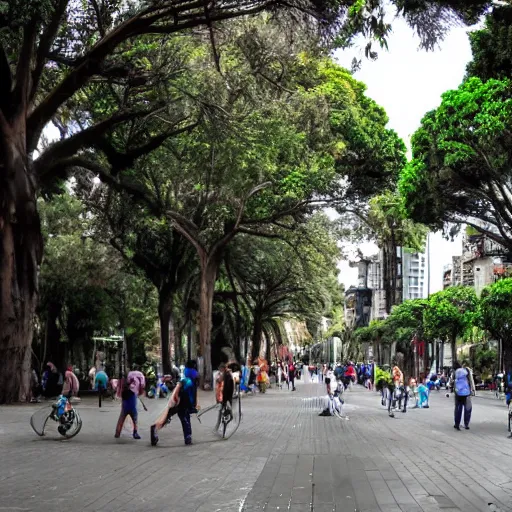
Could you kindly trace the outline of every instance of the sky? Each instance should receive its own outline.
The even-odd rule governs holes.
[[[389,50],[379,50],[379,58],[375,61],[366,60],[362,51],[363,45],[335,53],[336,60],[342,65],[350,69],[353,57],[361,59],[363,67],[353,76],[367,85],[367,94],[386,110],[389,118],[388,127],[394,129],[409,148],[410,138],[419,126],[424,115],[441,103],[441,94],[447,90],[457,88],[464,76],[466,64],[472,58],[467,33],[468,27],[453,28],[435,52],[427,52],[419,49],[419,40],[403,20],[397,19],[393,24],[393,33],[389,39]],[[430,271],[430,293],[442,289],[442,273],[444,265],[451,263],[453,255],[461,255],[461,243],[460,238],[452,242],[445,240],[440,232],[429,235],[431,260]],[[349,267],[348,261],[342,261],[339,266],[340,270],[340,279],[347,289],[350,285],[357,285],[357,269]],[[364,255],[376,254],[376,245],[366,244],[361,249]]]

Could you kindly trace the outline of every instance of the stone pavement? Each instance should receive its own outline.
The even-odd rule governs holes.
[[[109,511],[256,512],[286,511],[295,512],[359,511],[406,512],[471,512],[492,510],[489,504],[504,511],[512,511],[512,439],[507,439],[505,406],[497,401],[475,398],[471,430],[458,432],[453,429],[453,401],[434,391],[431,409],[410,411],[391,420],[380,404],[378,395],[359,388],[347,393],[346,412],[350,420],[318,416],[319,408],[317,396],[323,394],[321,385],[299,383],[297,393],[276,390],[243,399],[243,421],[237,433],[227,441],[218,440],[211,432],[215,418],[205,414],[202,425],[193,419],[194,446],[184,447],[179,420],[162,431],[159,446],[149,447],[149,426],[164,405],[162,401],[146,401],[150,412],[140,411],[140,429],[143,439],[135,442],[126,432],[119,441],[112,438],[120,404],[107,401],[101,411],[94,400],[88,399],[78,406],[84,423],[82,431],[72,440],[60,441],[56,435],[38,439],[29,426],[29,417],[38,406],[0,407],[0,511],[38,510]],[[203,406],[213,399],[212,393],[200,395]]]

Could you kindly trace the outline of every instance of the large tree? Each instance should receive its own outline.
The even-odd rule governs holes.
[[[467,75],[481,78],[482,80],[508,78],[512,78],[512,6],[508,5],[502,5],[493,9],[493,11],[486,16],[484,25],[481,29],[469,32],[469,36],[472,50],[472,60],[467,67]]]
[[[280,240],[242,236],[230,248],[230,268],[234,277],[235,292],[241,296],[252,316],[252,348],[250,354],[251,361],[259,357],[262,338],[269,339],[276,318],[293,318],[314,324],[319,323],[322,316],[330,314],[334,305],[341,303],[341,292],[337,279],[336,265],[339,258],[339,251],[331,231],[329,221],[320,213],[308,219],[307,223],[294,233],[283,233]]]
[[[475,322],[478,300],[474,290],[467,287],[457,286],[445,289],[432,295],[428,300],[428,304],[423,316],[423,327],[428,336],[450,342],[451,346],[453,362],[457,361],[457,339],[463,335]]]
[[[512,279],[506,278],[499,281],[483,289],[479,304],[478,317],[480,325],[489,332],[492,337],[496,339],[499,343],[500,348],[499,352],[498,371],[507,370],[512,367]]]
[[[403,173],[400,187],[406,201],[408,210],[412,218],[426,223],[435,228],[452,223],[459,224],[468,223],[498,242],[510,248],[512,244],[511,229],[512,216],[510,132],[511,118],[510,104],[511,96],[512,47],[510,35],[512,31],[512,6],[499,4],[487,15],[483,27],[469,34],[473,56],[472,61],[468,64],[466,79],[457,90],[445,92],[440,106],[426,115],[420,128],[413,137],[413,159]]]
[[[413,158],[403,171],[400,182],[400,190],[405,199],[407,209],[413,218],[435,227],[441,227],[443,223],[467,223],[506,247],[512,248],[512,83],[507,79],[482,81],[477,77],[467,79],[457,90],[444,93],[441,105],[435,110],[427,114],[422,122],[422,126],[413,137]]]
[[[195,28],[204,28],[203,37],[211,39],[213,56],[218,60],[215,44],[216,26],[224,20],[268,11],[277,14],[291,13],[296,20],[328,35],[343,32],[345,40],[355,32],[374,34],[382,41],[388,32],[382,2],[326,2],[263,0],[247,0],[243,2],[197,3],[184,0],[148,0],[137,2],[90,0],[82,2],[67,0],[3,0],[0,4],[0,268],[0,372],[12,376],[9,385],[0,389],[0,403],[27,397],[29,393],[30,347],[33,314],[37,297],[37,275],[43,248],[36,199],[40,187],[64,175],[71,167],[92,168],[114,187],[128,186],[130,176],[123,173],[141,156],[148,153],[177,132],[190,128],[194,121],[182,107],[181,96],[169,90],[168,83],[181,74],[185,56],[171,52],[176,41],[175,35],[188,33]],[[459,0],[410,2],[394,0],[396,7],[424,37],[424,41],[432,41],[441,35],[439,29],[448,25],[454,16],[471,22],[490,2],[475,1],[462,5]],[[49,145],[43,145],[44,129],[53,122],[60,130],[61,140]],[[104,151],[105,166],[101,167],[85,158],[93,145]],[[89,110],[94,100],[94,116]],[[113,132],[116,145],[111,145]]]
[[[149,213],[145,207],[137,203],[127,193],[118,193],[103,187],[98,187],[93,184],[92,189],[84,186],[80,188],[80,194],[89,210],[95,214],[93,226],[95,237],[116,249],[134,272],[143,273],[147,280],[153,284],[158,294],[158,314],[160,326],[162,369],[165,374],[171,373],[171,349],[174,344],[175,362],[178,355],[180,344],[180,327],[183,323],[177,304],[177,295],[195,275],[196,262],[190,244],[164,219],[159,219]]]

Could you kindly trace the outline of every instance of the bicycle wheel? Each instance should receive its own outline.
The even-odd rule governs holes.
[[[215,409],[219,407],[220,406],[216,403],[205,408],[200,409],[196,416],[200,421],[200,419],[202,416],[210,411]]]
[[[49,418],[53,410],[51,405],[47,405],[44,407],[39,409],[31,416],[30,420],[30,424],[35,433],[39,436],[44,436],[45,428]]]
[[[242,416],[241,399],[239,391],[236,398],[233,398],[230,417],[229,421],[225,421],[226,417],[221,418],[222,424],[222,435],[223,439],[229,439],[238,429],[240,425]]]
[[[61,418],[60,424],[58,430],[61,435],[67,439],[70,439],[76,436],[80,431],[82,427],[82,421],[80,416],[77,410],[73,408],[63,414]]]

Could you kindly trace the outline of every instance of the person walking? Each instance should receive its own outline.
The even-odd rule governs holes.
[[[296,391],[295,384],[294,385],[295,379],[295,373],[296,371],[295,366],[293,360],[291,360],[289,365],[288,368],[288,390],[289,388],[290,383],[292,387],[292,391]]]
[[[185,445],[192,445],[192,429],[190,419],[190,414],[197,412],[198,408],[197,401],[197,380],[198,374],[195,361],[188,361],[184,371],[184,377],[179,381],[174,389],[167,406],[150,429],[151,446],[156,446],[159,440],[158,431],[171,422],[172,416],[177,415],[181,422]]]
[[[126,378],[121,379],[120,385],[118,388],[118,394],[120,393],[122,400],[122,405],[120,415],[117,423],[114,437],[119,438],[125,421],[127,416],[131,417],[133,424],[133,438],[137,440],[141,439],[137,429],[137,422],[138,418],[137,403],[138,397],[143,395],[145,391],[145,376],[137,369],[129,372]]]
[[[469,430],[469,424],[471,419],[472,407],[471,395],[474,395],[475,390],[470,371],[468,368],[463,368],[457,361],[454,365],[454,377],[453,384],[455,396],[454,423],[454,428],[459,431],[462,418],[462,413],[464,408],[464,426],[466,430]]]

